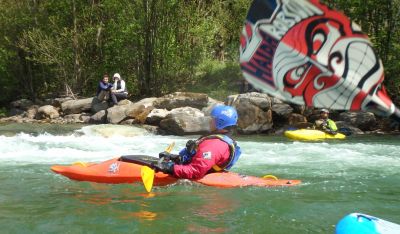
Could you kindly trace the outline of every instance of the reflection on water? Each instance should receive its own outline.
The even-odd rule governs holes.
[[[203,193],[197,194],[198,198],[201,200],[202,204],[198,206],[190,207],[192,208],[188,211],[193,214],[196,219],[200,218],[207,221],[207,225],[202,225],[198,223],[189,223],[187,227],[187,232],[206,233],[225,233],[230,230],[226,227],[211,227],[216,223],[224,223],[224,215],[235,211],[239,207],[238,202],[228,197],[223,195],[220,190],[216,190],[208,193]],[[228,189],[222,189],[225,190],[230,190]]]
[[[152,221],[156,220],[157,216],[157,213],[144,210],[140,210],[142,211],[134,212],[127,212],[126,216],[121,216],[121,218],[126,219],[136,218],[143,221]]]
[[[91,205],[99,206],[99,208],[106,206],[114,214],[118,214],[115,216],[124,219],[134,219],[140,221],[154,221],[158,216],[157,212],[152,212],[149,203],[146,199],[154,198],[157,194],[153,192],[149,193],[138,193],[134,192],[131,188],[124,188],[120,190],[117,194],[112,193],[112,185],[103,184],[95,183],[89,183],[91,188],[92,189],[90,193],[86,193],[79,190],[72,193],[72,197],[81,202]],[[115,206],[115,204],[124,204],[124,206]],[[74,191],[74,188],[70,188],[69,190]]]
[[[71,182],[77,183],[67,189],[69,196],[76,200],[75,204],[84,203],[83,207],[89,206],[91,210],[106,210],[116,218],[123,220],[128,220],[145,224],[149,222],[165,222],[175,216],[179,216],[183,221],[182,226],[186,232],[207,233],[224,233],[230,230],[225,223],[226,215],[235,212],[239,208],[240,204],[236,199],[225,195],[231,191],[228,189],[217,189],[190,183],[179,184],[171,186],[159,187],[154,191],[150,193],[141,192],[145,189],[138,185],[108,185],[93,183],[82,183],[88,184],[86,189],[78,188],[81,182]],[[186,191],[175,192],[176,189]],[[198,192],[205,189],[208,192]],[[81,211],[82,216],[86,212]]]

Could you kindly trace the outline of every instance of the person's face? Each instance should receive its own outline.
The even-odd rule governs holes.
[[[103,77],[103,81],[104,83],[108,83],[109,79],[108,77]]]
[[[329,114],[325,112],[323,112],[320,114],[321,118],[326,119],[328,118]]]

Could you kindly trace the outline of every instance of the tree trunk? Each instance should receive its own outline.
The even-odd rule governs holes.
[[[82,86],[80,84],[81,71],[80,60],[80,48],[78,35],[77,24],[77,19],[76,4],[75,0],[72,0],[72,4],[73,24],[73,41],[74,61],[73,80],[72,85],[72,89],[78,90],[78,92],[82,92],[80,90]]]

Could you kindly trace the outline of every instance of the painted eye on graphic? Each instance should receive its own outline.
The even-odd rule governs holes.
[[[305,71],[305,67],[303,66],[300,67],[295,70],[295,76],[299,78],[301,78],[303,75]]]
[[[317,29],[315,33],[312,40],[313,40],[313,54],[318,54],[318,53],[323,46],[326,40],[326,36],[325,32],[321,29]]]
[[[307,71],[309,66],[308,64],[304,64],[304,65],[297,67],[291,70],[288,74],[291,81],[298,81],[302,79]]]

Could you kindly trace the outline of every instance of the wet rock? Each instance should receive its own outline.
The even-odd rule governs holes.
[[[54,119],[59,117],[60,115],[58,111],[54,106],[50,105],[40,106],[37,112],[37,118],[40,119]]]
[[[301,114],[291,113],[288,118],[288,123],[290,126],[294,126],[298,128],[305,128],[303,127],[299,127],[300,125],[302,126],[304,125],[309,126],[309,124],[307,124],[307,118]]]
[[[93,100],[93,96],[92,98],[80,99],[76,100],[72,100],[66,101],[61,104],[61,108],[63,112],[65,115],[74,114],[78,114],[84,112],[90,112],[91,110]]]
[[[271,130],[273,125],[272,112],[271,108],[272,101],[270,97],[266,94],[254,93],[244,93],[246,94],[234,95],[229,96],[227,100],[227,104],[232,106],[236,108],[239,117],[238,122],[238,133],[248,134],[265,132]]]
[[[16,101],[11,102],[11,108],[20,109],[25,111],[31,106],[35,104],[30,100],[26,99],[25,99],[21,99]]]
[[[37,117],[39,106],[35,105],[32,105],[34,106],[29,107],[25,114],[25,117],[29,119],[36,119]]]
[[[93,123],[98,124],[106,123],[107,119],[107,111],[105,110],[101,110],[103,111],[100,111],[90,117],[89,122],[89,123]]]
[[[119,106],[117,105],[107,109],[107,121],[108,123],[117,124],[126,119],[127,118],[126,111],[127,107],[125,106]]]
[[[171,110],[176,108],[185,107],[191,107],[199,109],[199,110],[207,106],[208,102],[208,96],[205,94],[200,93],[180,92],[177,92],[161,97],[154,101],[154,107],[158,109],[164,109]]]
[[[148,124],[153,125],[158,125],[161,121],[161,120],[165,119],[170,112],[171,111],[169,111],[165,109],[153,109],[148,115],[145,122]]]
[[[376,130],[376,126],[377,124],[376,119],[374,114],[370,112],[360,111],[362,112],[344,112],[339,115],[339,120],[343,121],[362,130],[363,131],[369,131]]]
[[[202,134],[210,131],[209,126],[210,118],[205,116],[201,111],[195,108],[189,107],[185,107],[181,108],[177,108],[172,110],[167,116],[167,117],[160,122],[160,128],[164,130],[169,133],[179,135]]]
[[[72,114],[64,116],[64,120],[68,123],[83,123],[82,116],[82,114]]]

